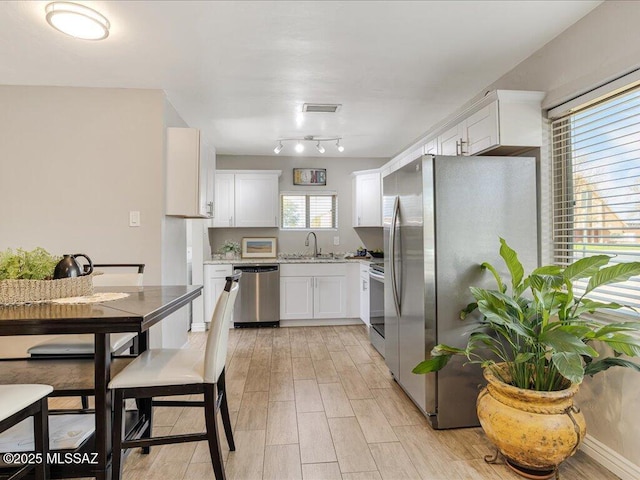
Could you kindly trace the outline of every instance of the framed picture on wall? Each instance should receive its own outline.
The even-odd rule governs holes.
[[[277,254],[276,244],[277,240],[275,237],[244,237],[242,239],[241,252],[242,258],[275,258]]]
[[[293,168],[293,185],[319,186],[326,186],[326,169],[310,168]]]

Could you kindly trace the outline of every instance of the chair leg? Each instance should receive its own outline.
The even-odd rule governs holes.
[[[226,480],[223,462],[216,419],[216,385],[212,384],[206,384],[204,393],[205,405],[205,416],[207,437],[212,463],[216,480]]]
[[[42,459],[41,463],[35,465],[35,480],[45,480],[49,478],[49,466],[47,461],[47,457],[49,444],[48,419],[48,405],[46,397],[40,400],[40,409],[34,416],[34,429],[35,451],[37,453],[42,453]]]
[[[88,409],[89,407],[89,403],[88,396],[83,396],[81,397],[82,407],[84,409]]]
[[[113,439],[112,445],[113,449],[112,454],[112,480],[120,480],[122,476],[122,444],[125,433],[124,416],[125,404],[122,390],[116,389],[114,392],[114,419],[112,435]]]
[[[235,451],[235,446],[229,412],[227,400],[226,388],[225,379],[225,373],[224,368],[217,382],[218,393],[222,395],[220,407],[221,416],[224,428],[227,441],[230,451]]]
[[[152,438],[153,420],[153,408],[152,404],[153,398],[143,398],[141,399],[137,399],[137,403],[138,407],[140,413],[148,417],[149,424],[147,428],[143,434],[142,433],[142,438]],[[150,447],[142,447],[142,454],[150,454]]]

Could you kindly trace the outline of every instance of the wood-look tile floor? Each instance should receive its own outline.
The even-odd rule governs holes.
[[[229,452],[222,434],[226,474],[229,480],[348,480],[415,479],[432,480],[521,479],[503,464],[491,465],[484,462],[484,456],[494,452],[480,428],[437,431],[430,428],[425,418],[392,379],[383,359],[369,344],[367,332],[363,326],[338,326],[231,330],[227,363],[227,389],[236,446],[236,452]],[[198,480],[214,478],[206,442],[153,447],[149,455],[143,455],[137,450],[130,454],[124,466],[124,479]],[[204,418],[200,408],[157,408],[154,421],[156,434],[204,431]],[[559,468],[563,480],[603,479],[618,478],[579,451]],[[190,333],[189,348],[204,350],[206,333]]]

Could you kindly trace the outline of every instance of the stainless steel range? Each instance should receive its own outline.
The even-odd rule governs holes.
[[[369,328],[370,342],[384,358],[385,350],[384,297],[384,263],[371,263],[369,272],[370,280],[370,286],[369,290],[370,300],[370,330]]]

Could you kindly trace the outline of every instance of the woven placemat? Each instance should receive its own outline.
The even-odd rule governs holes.
[[[63,298],[51,300],[50,302],[56,304],[84,304],[97,303],[116,300],[128,297],[130,295],[127,293],[113,292],[104,292],[100,293],[96,293],[92,295]]]

